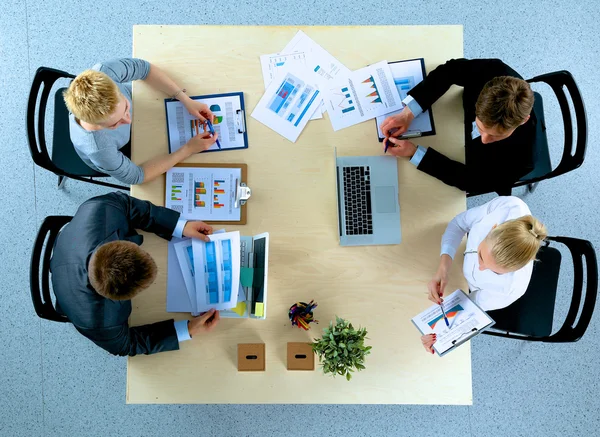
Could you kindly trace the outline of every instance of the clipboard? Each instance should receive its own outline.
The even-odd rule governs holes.
[[[243,92],[235,92],[198,96],[189,96],[194,100],[201,100],[211,106],[211,102],[219,107],[219,113],[211,109],[217,118],[221,117],[229,117],[227,108],[221,108],[223,98],[236,102],[235,109],[231,109],[236,135],[240,135],[239,145],[233,147],[229,146],[220,149],[215,145],[202,153],[244,149],[248,148],[248,138],[246,129],[245,106]],[[173,119],[174,116],[169,109],[172,104],[182,105],[177,99],[164,99],[165,105],[165,111],[167,122],[167,137],[169,153],[173,153],[192,137],[188,133],[186,124],[191,121],[191,117],[184,107],[181,115],[182,119]],[[178,128],[176,134],[174,127],[181,127],[180,123],[184,124],[182,130]],[[219,142],[227,144],[222,137]],[[173,147],[173,142],[177,143],[178,147]],[[214,125],[219,126],[220,122]],[[170,108],[173,110],[178,108]]]
[[[201,220],[209,224],[220,224],[224,225],[231,224],[245,225],[247,221],[247,202],[251,196],[251,189],[247,186],[248,174],[247,164],[241,163],[237,164],[233,163],[206,164],[202,163],[179,163],[165,173],[165,190],[164,194],[166,207],[176,210],[181,213],[183,218],[187,217],[184,211],[180,211],[172,207],[167,196],[167,188],[170,174],[180,168],[197,168],[230,169],[241,169],[241,178],[235,181],[234,207],[240,209],[240,220],[213,220],[201,218],[188,218],[188,220]]]
[[[453,308],[448,308],[445,302],[450,302],[457,293],[462,293],[461,300],[457,302],[467,307],[462,309],[467,312],[472,311],[477,311],[476,317],[481,319],[477,327],[471,327],[454,332],[459,332],[455,339],[447,342],[452,345],[440,353],[434,346],[435,352],[441,357],[454,350],[474,337],[489,328],[495,324],[494,320],[489,317],[489,315],[473,302],[463,290],[459,289],[444,298],[444,306],[449,318],[453,316],[449,315]],[[411,319],[412,322],[422,335],[432,334],[431,330],[425,332],[418,319],[428,315],[432,312],[434,308],[439,306],[434,304],[426,310]],[[439,324],[444,320],[439,316],[434,319],[439,319]],[[468,306],[463,304],[465,299],[468,301]],[[427,323],[433,322],[433,320]],[[457,329],[461,327],[459,325]]]
[[[413,59],[390,62],[389,63],[396,85],[401,96],[401,100],[405,100],[403,96],[426,77],[424,58],[417,58]],[[430,108],[421,114],[411,123],[411,127],[415,126],[420,127],[423,123],[423,121],[418,121],[421,117],[425,117],[428,121],[431,129],[426,131],[418,130],[419,133],[411,132],[410,127],[405,135],[398,137],[400,139],[407,139],[435,135],[436,133],[432,109]],[[411,62],[415,63],[418,61],[420,71],[422,79],[418,81],[414,81],[414,76],[404,77],[396,76],[394,73],[394,65]],[[384,138],[381,134],[380,127],[381,122],[390,115],[396,114],[402,111],[395,111],[375,118],[376,128],[379,142],[383,142]],[[407,83],[396,83],[397,80],[402,80]],[[401,89],[404,87],[408,87],[409,88]]]

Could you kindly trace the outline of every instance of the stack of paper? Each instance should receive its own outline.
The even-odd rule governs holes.
[[[323,112],[327,111],[335,131],[402,108],[402,104],[389,67],[385,61],[352,72],[322,47],[300,30],[286,46],[282,52],[264,55],[260,58],[266,91],[251,116],[294,143],[310,119],[321,118]]]
[[[206,242],[196,239],[183,240],[173,244],[191,304],[192,314],[195,315],[213,309],[222,310],[236,307],[238,298],[240,271],[240,233],[236,232],[221,233],[210,235],[210,242]]]

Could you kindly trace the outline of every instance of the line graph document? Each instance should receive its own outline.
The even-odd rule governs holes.
[[[349,76],[333,85],[329,84],[325,97],[325,103],[334,131],[342,129],[402,108],[402,103],[387,61],[382,61],[352,72]]]
[[[463,343],[494,323],[490,317],[474,303],[469,298],[462,290],[459,289],[445,297],[443,304],[449,324],[449,326],[446,325],[440,306],[435,304],[413,318],[412,321],[419,330],[424,335],[436,333],[437,339],[433,346],[434,350],[440,355]]]
[[[299,30],[282,51],[282,53],[290,53],[301,52],[305,54],[305,61],[308,69],[315,72],[319,79],[319,84],[324,90],[328,83],[350,75],[351,71],[336,58],[301,30]]]

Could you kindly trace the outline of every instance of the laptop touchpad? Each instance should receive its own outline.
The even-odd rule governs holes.
[[[375,186],[374,189],[375,211],[378,213],[395,213],[397,210],[397,198],[395,192],[395,188],[392,186]]]

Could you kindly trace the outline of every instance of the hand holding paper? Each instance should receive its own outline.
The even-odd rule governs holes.
[[[220,313],[214,309],[211,310],[199,316],[194,318],[188,322],[188,329],[191,337],[202,333],[206,333],[212,331],[220,319]]]
[[[196,238],[206,242],[210,241],[208,235],[211,235],[213,232],[213,228],[209,225],[201,221],[188,221],[185,226],[183,232],[183,236],[191,238]]]
[[[429,334],[421,336],[421,341],[423,346],[428,353],[434,354],[433,344],[437,341],[437,337],[435,333],[431,334]]]

